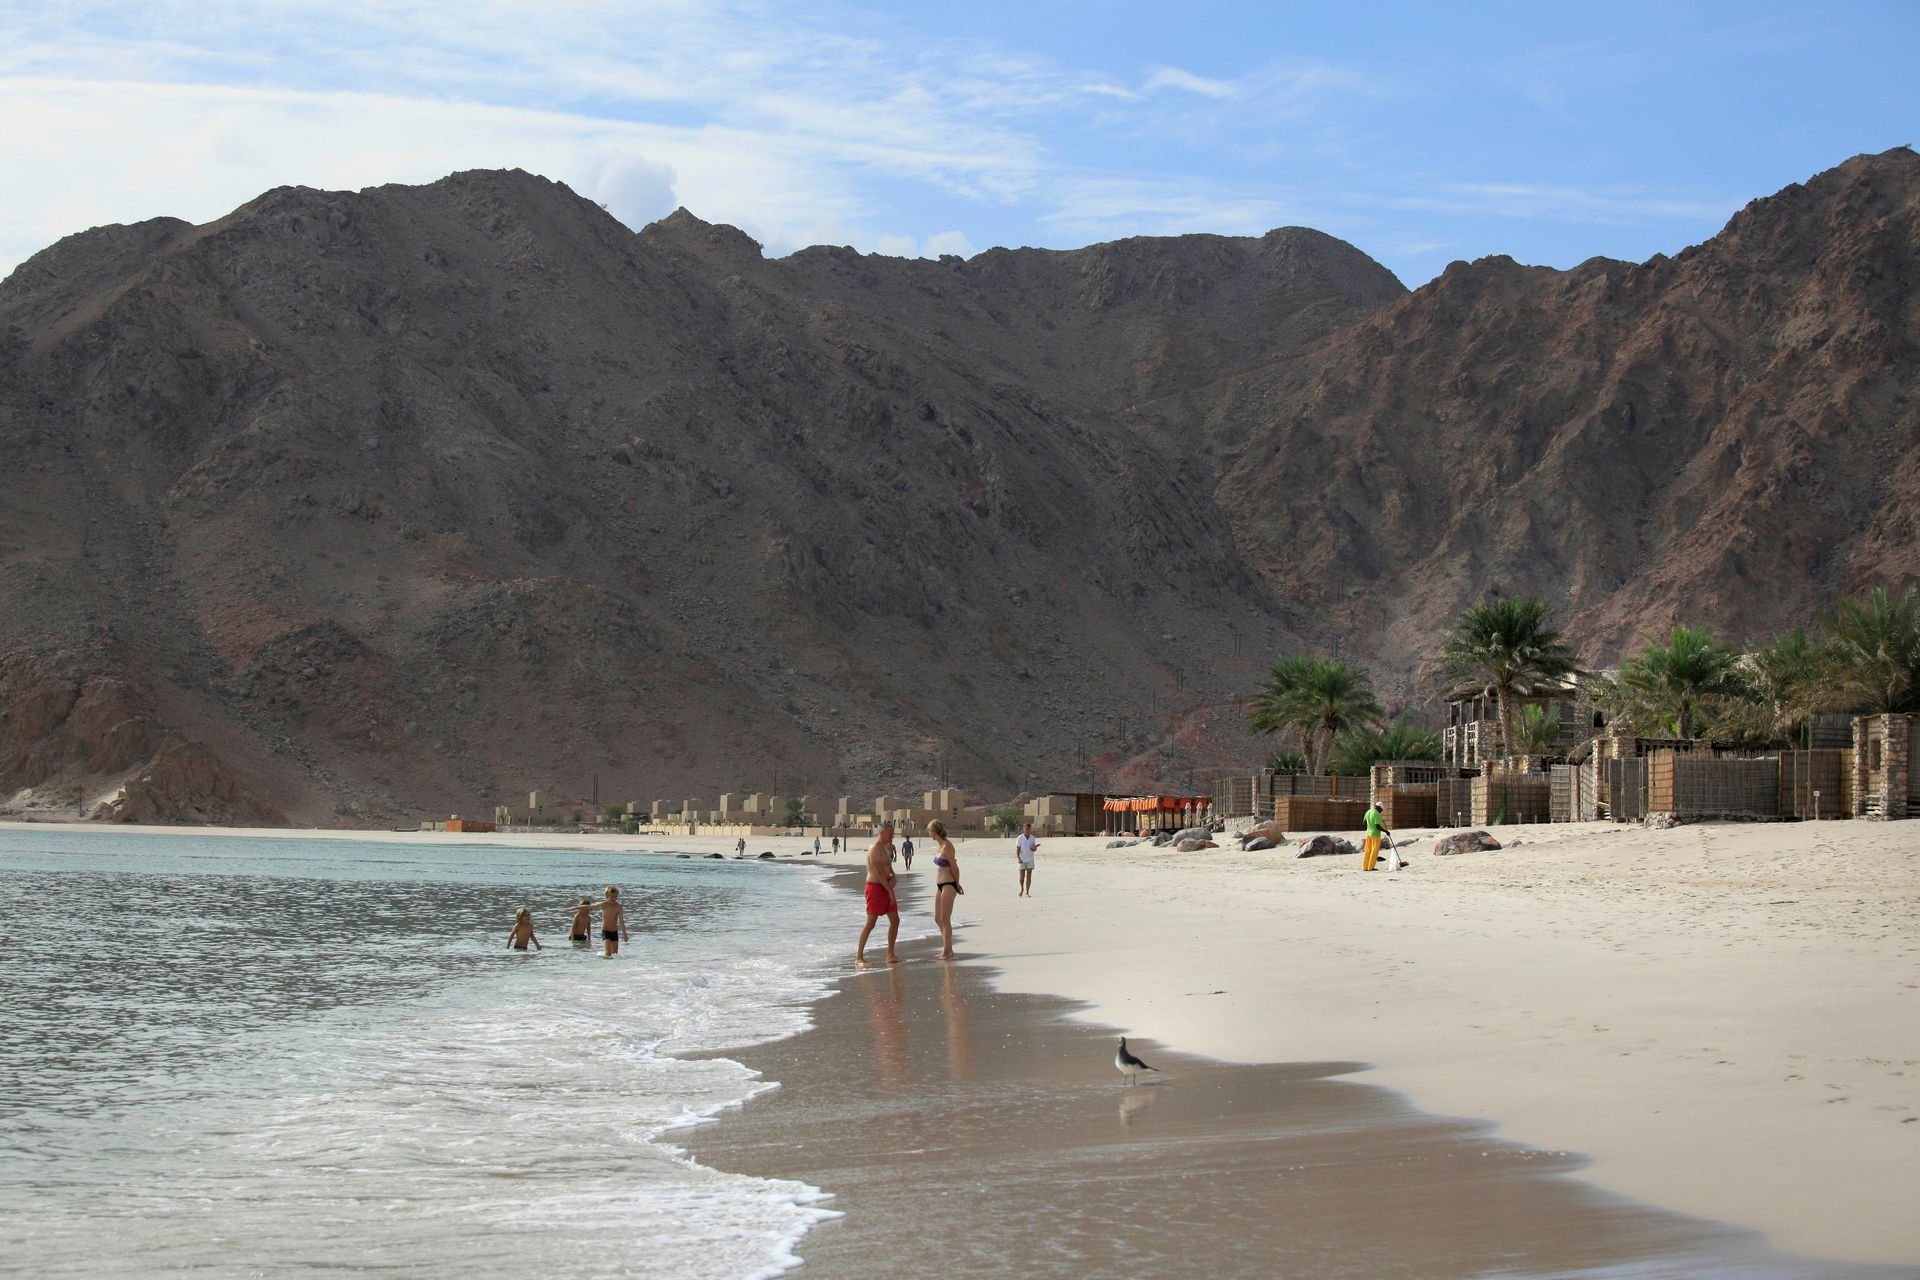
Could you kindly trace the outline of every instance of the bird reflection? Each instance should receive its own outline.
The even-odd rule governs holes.
[[[1122,1096],[1119,1106],[1119,1115],[1122,1131],[1131,1129],[1136,1114],[1156,1104],[1158,1097],[1156,1092],[1148,1091],[1131,1091]]]

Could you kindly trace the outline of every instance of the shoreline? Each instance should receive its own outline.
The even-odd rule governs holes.
[[[1162,1070],[1130,1087],[1112,1070],[1113,1038],[1085,1005],[1061,996],[1006,992],[989,958],[967,952],[953,965],[932,958],[937,938],[902,942],[903,964],[843,973],[801,1034],[726,1054],[779,1084],[681,1138],[688,1157],[712,1168],[820,1187],[831,1212],[793,1246],[810,1276],[898,1274],[933,1262],[946,1275],[1216,1274],[1361,1276],[1727,1274],[1757,1277],[1891,1280],[1899,1272],[1782,1254],[1755,1232],[1628,1200],[1578,1177],[1588,1161],[1570,1152],[1541,1150],[1493,1137],[1494,1123],[1431,1116],[1399,1092],[1355,1078],[1365,1068],[1355,1062],[1228,1063],[1176,1052],[1144,1040],[1132,1046]],[[858,875],[848,867],[836,880],[857,920]]]
[[[1661,832],[1594,824],[1500,828],[1515,848],[1437,860],[1428,837],[1400,833],[1413,858],[1401,874],[1360,875],[1350,859],[1293,860],[1290,852],[1106,850],[1104,837],[1043,840],[1034,899],[1015,899],[1010,840],[979,838],[958,842],[969,892],[955,914],[964,965],[989,968],[996,992],[1058,995],[1079,1002],[1070,1016],[1129,1029],[1221,1064],[1362,1060],[1367,1082],[1392,1088],[1429,1113],[1486,1118],[1504,1140],[1591,1156],[1578,1178],[1643,1203],[1765,1232],[1782,1247],[1808,1256],[1910,1266],[1920,1260],[1920,1233],[1905,1194],[1920,1140],[1920,823],[1697,825]],[[250,834],[674,853],[731,850],[735,837],[683,837],[553,836],[159,828],[176,835]],[[6,828],[110,833],[126,827],[8,822]],[[808,838],[750,840],[790,862]],[[845,868],[858,855],[797,859]]]

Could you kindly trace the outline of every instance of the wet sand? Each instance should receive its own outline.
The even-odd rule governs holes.
[[[1584,1158],[1494,1140],[1491,1124],[1425,1115],[1392,1091],[1343,1079],[1358,1063],[1231,1065],[1172,1053],[1147,1040],[1129,1046],[1163,1071],[1130,1088],[1112,1066],[1115,1036],[1073,1016],[1085,1007],[1047,995],[994,992],[987,968],[932,961],[933,943],[902,944],[908,963],[850,974],[816,1012],[816,1028],[795,1038],[735,1055],[783,1086],[686,1138],[691,1156],[721,1169],[804,1180],[829,1192],[843,1217],[813,1229],[799,1247],[809,1275],[1087,1276],[1108,1268],[1129,1276],[1568,1276],[1913,1277],[1915,1271],[1803,1260],[1771,1249],[1759,1234],[1644,1206],[1572,1178]]]

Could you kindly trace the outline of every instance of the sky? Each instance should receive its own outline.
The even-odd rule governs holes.
[[[276,185],[342,188],[432,180],[459,169],[521,167],[565,182],[637,228],[683,205],[705,220],[739,225],[775,256],[818,242],[898,255],[971,254],[995,245],[1068,248],[1129,235],[1258,234],[1277,226],[1308,225],[1350,241],[1417,287],[1456,260],[1498,253],[1562,268],[1597,255],[1639,260],[1711,237],[1740,206],[1856,155],[1920,141],[1920,0],[1873,3],[1327,4],[1046,0],[873,4],[740,0],[272,0],[169,0],[116,4],[0,0],[0,275],[66,233],[166,214],[204,223]]]

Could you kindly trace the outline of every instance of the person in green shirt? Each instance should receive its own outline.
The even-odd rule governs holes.
[[[1363,871],[1376,871],[1383,836],[1390,834],[1384,823],[1384,816],[1377,803],[1371,803],[1363,816],[1366,830],[1363,852]]]

